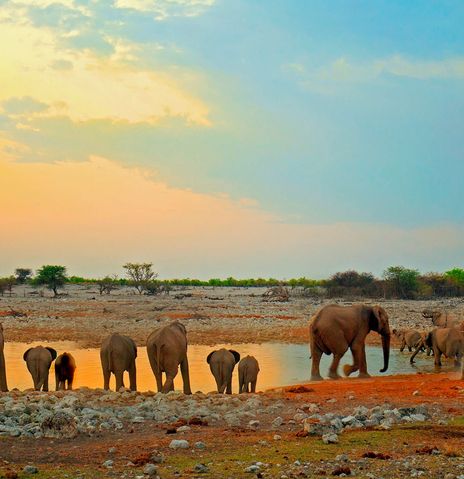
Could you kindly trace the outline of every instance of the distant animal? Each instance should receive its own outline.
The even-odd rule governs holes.
[[[183,390],[184,394],[191,394],[189,371],[187,352],[187,332],[185,326],[178,321],[174,321],[152,332],[147,339],[147,353],[152,370],[155,376],[158,392],[166,393],[174,390],[174,379],[178,372],[179,364],[183,381]],[[163,371],[166,377],[164,385],[162,379]]]
[[[338,369],[339,362],[349,348],[353,356],[353,365],[345,365],[343,370],[347,377],[354,372],[359,370],[359,377],[368,377],[365,347],[365,338],[370,331],[376,331],[381,335],[384,361],[384,365],[380,372],[384,372],[388,369],[390,346],[390,332],[388,316],[385,310],[379,306],[354,305],[350,306],[341,306],[333,304],[322,307],[312,318],[310,324],[310,342],[312,362],[311,380],[322,380],[319,369],[320,360],[323,353],[328,355],[333,354],[333,360],[329,370],[329,377],[333,379],[339,378]]]
[[[432,348],[427,347],[425,340],[427,333],[422,333],[416,330],[412,329],[405,329],[399,330],[393,329],[392,332],[401,342],[400,347],[400,352],[403,352],[407,346],[409,352],[418,350],[418,352],[426,350],[429,356]],[[413,363],[413,358],[417,354],[415,354],[411,357],[410,362]]]
[[[57,358],[57,353],[55,349],[49,347],[37,346],[27,350],[24,354],[23,358],[32,377],[34,385],[34,389],[38,391],[42,390],[47,392],[49,389],[49,370],[52,363]]]
[[[257,377],[260,370],[258,362],[255,357],[248,355],[240,360],[238,367],[239,383],[239,393],[247,393],[251,390],[252,394],[256,392]]]
[[[136,374],[136,369],[137,347],[135,343],[130,337],[114,333],[105,339],[102,343],[100,351],[100,356],[104,380],[104,390],[110,390],[109,384],[112,372],[116,380],[116,392],[125,387],[123,377],[125,371],[128,371],[129,377],[130,391],[137,391]]]
[[[441,367],[441,356],[443,355],[450,359],[454,359],[455,363],[455,367],[459,367],[461,363],[461,359],[464,352],[464,336],[457,328],[436,328],[427,335],[426,340],[426,344],[433,349],[434,355],[434,362],[436,367]],[[413,355],[411,359],[412,361],[417,353],[417,350]]]
[[[452,327],[457,328],[464,332],[464,322],[456,314],[445,311],[434,310],[428,309],[422,310],[422,316],[427,319],[432,319],[432,324],[438,328],[450,328]]]
[[[3,327],[1,323],[0,324],[0,392],[6,392],[8,391],[6,375],[6,369],[4,353],[4,340]]]
[[[56,390],[72,390],[74,375],[76,367],[76,363],[74,357],[69,353],[65,352],[57,357],[55,361],[55,368]]]
[[[206,360],[215,379],[217,387],[217,391],[220,393],[232,394],[232,376],[235,366],[240,360],[240,354],[236,351],[223,348],[218,350],[213,351],[208,355]]]

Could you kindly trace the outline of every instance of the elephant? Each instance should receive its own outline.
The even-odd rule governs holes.
[[[218,350],[213,351],[208,355],[206,360],[215,379],[217,386],[217,391],[220,393],[232,394],[232,376],[235,366],[240,360],[240,354],[233,350],[228,350],[223,348]]]
[[[252,394],[256,392],[257,377],[260,370],[258,362],[255,357],[248,355],[240,360],[238,367],[239,383],[239,393],[247,393],[251,390]]]
[[[136,369],[137,347],[134,341],[130,337],[114,333],[103,341],[100,350],[100,356],[104,379],[104,389],[109,391],[109,387],[111,373],[115,374],[116,384],[116,392],[125,387],[123,378],[124,371],[128,371],[129,375],[130,391],[137,391],[136,376]]]
[[[32,377],[34,385],[34,389],[37,391],[49,391],[49,385],[48,381],[49,377],[49,370],[52,363],[57,358],[57,353],[55,349],[49,347],[37,346],[27,350],[24,354],[23,358]]]
[[[76,363],[74,357],[69,353],[65,352],[57,357],[55,361],[55,368],[56,390],[72,390],[72,386],[76,367]]]
[[[441,355],[443,354],[448,358],[454,358],[456,367],[459,367],[464,351],[464,335],[457,328],[437,328],[430,332],[429,332],[426,338],[426,344],[433,349],[435,360],[434,358],[435,367],[441,367]],[[418,351],[416,351],[411,358],[411,362],[413,360]]]
[[[152,332],[147,339],[147,353],[151,367],[156,379],[158,392],[166,393],[174,390],[174,379],[178,372],[179,364],[183,381],[183,390],[184,394],[191,394],[189,371],[187,352],[187,332],[185,326],[178,321],[174,321]],[[162,372],[167,376],[164,385],[162,379]]]
[[[410,359],[411,365],[414,361],[413,359],[417,353],[415,353],[425,349],[428,357],[431,353],[431,348],[428,347],[425,340],[428,333],[422,333],[416,330],[410,329],[403,330],[399,330],[393,329],[392,332],[401,342],[400,348],[400,352],[404,351],[406,346],[411,353],[414,348],[414,355]]]
[[[450,328],[452,327],[457,328],[464,332],[464,322],[454,314],[446,311],[442,311],[426,309],[422,311],[422,316],[427,319],[431,319],[434,326],[438,328]]]
[[[4,342],[3,327],[1,323],[0,324],[0,392],[6,392],[8,391],[6,375],[6,369],[4,353]]]
[[[311,380],[322,380],[319,370],[320,359],[323,353],[334,356],[329,372],[329,377],[333,379],[339,379],[338,369],[339,361],[350,347],[353,357],[353,365],[345,365],[343,369],[346,377],[358,370],[361,378],[368,377],[365,348],[365,338],[370,331],[377,331],[382,338],[384,365],[380,372],[387,371],[389,363],[390,341],[390,332],[388,316],[385,310],[379,306],[354,305],[350,306],[341,306],[334,304],[322,307],[312,318],[310,324],[310,340],[312,363]]]

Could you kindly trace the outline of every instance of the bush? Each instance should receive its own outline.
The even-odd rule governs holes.
[[[139,294],[143,294],[149,284],[149,282],[157,278],[158,274],[152,271],[153,263],[127,263],[122,267],[126,270],[126,274],[129,280],[129,284],[135,288],[139,293]]]
[[[96,281],[98,285],[99,289],[99,294],[102,295],[103,293],[110,294],[112,290],[114,290],[118,288],[119,282],[117,276],[109,277],[111,276],[107,276],[103,278]]]
[[[32,274],[32,270],[27,268],[17,268],[15,271],[16,280],[17,284],[23,284],[25,283],[31,278]]]
[[[63,288],[68,279],[66,273],[66,267],[58,265],[43,265],[37,272],[36,276],[33,280],[33,285],[45,285],[49,289],[53,291],[55,298],[58,294],[58,289]]]
[[[383,274],[386,286],[386,292],[388,296],[403,299],[410,299],[415,298],[419,288],[419,274],[418,270],[406,268],[402,266],[392,266],[385,270]]]
[[[375,296],[379,296],[380,289],[373,275],[365,272],[359,273],[353,270],[347,270],[349,271],[335,273],[326,283],[327,291],[329,297],[340,297],[347,296],[349,297],[364,296],[370,297]]]

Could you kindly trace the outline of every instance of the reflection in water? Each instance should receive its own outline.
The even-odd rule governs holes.
[[[264,344],[233,344],[212,346],[190,345],[188,351],[192,392],[199,391],[207,392],[215,390],[215,382],[205,358],[214,349],[224,347],[237,350],[243,357],[248,354],[255,356],[260,364],[260,372],[258,378],[257,390],[263,390],[273,387],[283,386],[308,381],[310,376],[309,346],[302,344],[266,343]],[[8,382],[9,388],[27,389],[32,387],[32,379],[22,358],[24,352],[29,348],[39,344],[53,346],[58,353],[69,352],[75,357],[77,365],[74,387],[86,386],[92,388],[101,388],[103,384],[99,353],[99,349],[81,349],[73,342],[35,343],[23,343],[7,342],[5,346]],[[416,366],[412,368],[409,362],[410,354],[402,353],[392,349],[388,374],[409,374],[417,372],[434,372],[433,357],[426,357],[424,353],[416,356]],[[156,390],[155,379],[150,367],[145,348],[139,347],[137,362],[137,383],[139,391]],[[373,375],[380,375],[379,371],[383,365],[383,357],[381,347],[366,347],[368,370]],[[321,373],[326,374],[332,357],[324,355],[321,362]],[[50,390],[56,389],[53,365],[50,372]],[[238,388],[237,366],[234,371],[233,392],[237,392]],[[176,389],[182,390],[180,370],[175,382]],[[343,359],[341,365],[351,362],[351,354],[347,353]],[[449,371],[453,368],[451,364],[445,364],[444,371]],[[125,385],[129,384],[127,373],[125,374]],[[111,388],[116,387],[112,376]]]

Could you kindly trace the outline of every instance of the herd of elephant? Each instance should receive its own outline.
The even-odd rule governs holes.
[[[180,366],[183,383],[183,393],[191,394],[187,347],[187,332],[185,326],[177,320],[152,332],[149,336],[146,343],[148,358],[156,380],[158,392],[166,393],[174,390],[174,380]],[[115,376],[117,392],[125,389],[123,378],[125,371],[129,376],[129,387],[131,391],[137,391],[136,370],[137,347],[133,339],[127,336],[115,333],[103,340],[100,350],[100,356],[103,375],[104,389],[109,391],[111,373]],[[36,346],[24,352],[23,358],[32,377],[35,390],[49,391],[49,371],[54,360],[56,390],[72,390],[76,364],[74,357],[66,352],[58,356],[56,350],[50,347]],[[216,382],[218,392],[232,394],[232,377],[235,366],[238,362],[239,393],[255,392],[259,367],[258,361],[252,356],[247,356],[241,359],[237,351],[222,348],[211,352],[206,358]],[[3,349],[4,343],[3,329],[0,323],[0,391],[7,392],[6,369]],[[165,373],[165,380],[163,385],[162,373]]]
[[[322,380],[319,367],[322,354],[333,355],[328,376],[333,379],[339,378],[338,369],[341,358],[350,348],[354,363],[343,367],[346,377],[359,370],[359,377],[368,377],[365,344],[366,337],[371,330],[381,334],[384,364],[380,372],[388,371],[391,334],[388,315],[383,307],[362,305],[342,306],[334,304],[322,307],[311,319],[309,328],[312,365],[311,370],[311,380]],[[158,392],[166,393],[174,390],[174,381],[180,365],[184,394],[191,394],[187,347],[187,331],[182,323],[175,321],[154,331],[149,335],[146,345],[148,358],[156,380]],[[401,352],[407,346],[413,353],[410,360],[412,364],[417,353],[421,350],[433,351],[436,366],[440,368],[442,355],[455,361],[455,365],[459,367],[464,351],[464,323],[451,314],[434,311],[423,311],[423,318],[431,319],[434,329],[424,333],[413,330],[392,331],[401,341]],[[126,370],[129,375],[130,390],[137,391],[136,372],[137,345],[130,337],[114,333],[103,341],[100,351],[101,364],[103,373],[104,389],[108,390],[111,373],[115,375],[117,392],[124,388],[123,375]],[[211,352],[206,358],[216,382],[218,392],[232,394],[232,372],[238,362],[239,392],[255,392],[259,366],[258,361],[252,355],[241,359],[238,351],[222,349]],[[27,350],[23,356],[33,380],[35,390],[48,391],[49,366],[55,361],[56,390],[71,389],[77,364],[71,354],[65,353],[58,356],[56,351],[49,347],[37,346]],[[3,328],[0,323],[0,391],[7,391]],[[460,378],[464,380],[464,361]]]

